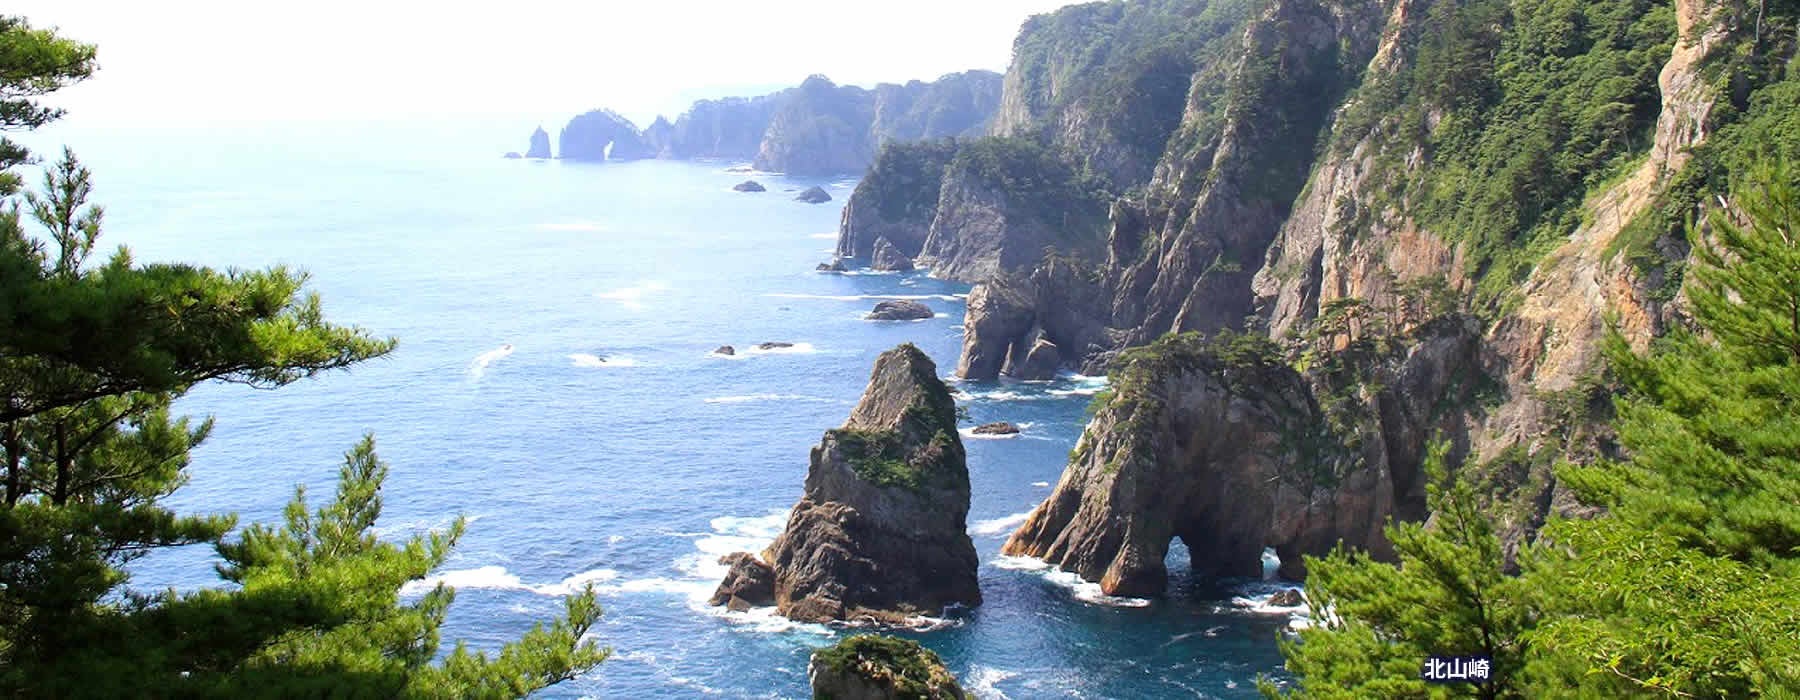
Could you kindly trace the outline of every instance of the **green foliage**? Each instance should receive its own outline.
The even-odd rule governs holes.
[[[914,221],[928,224],[935,213],[944,171],[959,147],[955,140],[907,142],[890,141],[881,147],[867,174],[857,185],[855,196],[858,201],[873,201],[881,218],[887,221]]]
[[[963,697],[963,693],[936,653],[913,641],[885,635],[862,634],[849,637],[834,645],[815,650],[811,663],[833,673],[854,675],[876,687],[891,691],[893,697],[915,700],[931,700]]]
[[[1035,140],[1020,137],[998,138],[991,137],[963,143],[950,163],[950,169],[1005,194],[1013,210],[1036,218],[1046,224],[1051,232],[1061,237],[1053,240],[1072,250],[1087,247],[1103,228],[1109,201],[1104,183],[1090,176],[1077,172]]]
[[[52,30],[32,27],[24,17],[0,15],[0,131],[7,131],[38,128],[61,117],[63,110],[40,105],[35,99],[90,77],[95,67],[96,47],[59,36]],[[10,196],[18,190],[21,182],[11,169],[29,160],[30,154],[25,148],[9,139],[0,136],[0,197]]]
[[[1307,558],[1309,611],[1319,625],[1299,631],[1298,641],[1282,641],[1288,669],[1301,677],[1300,687],[1287,697],[1320,698],[1530,697],[1518,679],[1526,648],[1525,635],[1534,617],[1528,583],[1505,575],[1500,542],[1473,489],[1463,480],[1445,480],[1446,444],[1433,445],[1425,465],[1434,527],[1419,523],[1392,524],[1385,531],[1399,558],[1398,566],[1371,560],[1366,555],[1340,550],[1325,558]],[[1486,686],[1429,686],[1419,678],[1421,664],[1430,655],[1488,656],[1493,660],[1494,681]],[[1281,695],[1265,681],[1264,695]]]
[[[1194,75],[1203,65],[1227,65],[1244,25],[1264,0],[1216,0],[1201,3],[1172,0],[1112,1],[1076,5],[1027,19],[1015,42],[1011,75],[1028,112],[1036,120],[1030,131],[1043,139],[1055,138],[1057,117],[1068,109],[1080,109],[1108,142],[1118,144],[1124,158],[1111,158],[1108,164],[1083,149],[1068,154],[1087,169],[1098,169],[1111,189],[1120,190],[1141,184],[1151,173],[1134,168],[1118,169],[1113,163],[1121,161],[1147,166],[1157,160],[1180,121]]]
[[[849,463],[861,479],[885,487],[919,488],[923,482],[920,471],[908,463],[908,455],[899,432],[895,430],[864,430],[843,428],[830,431]]]
[[[1433,526],[1398,525],[1388,531],[1402,562],[1398,568],[1345,553],[1309,563],[1314,616],[1327,622],[1284,647],[1290,669],[1303,676],[1297,696],[1615,697],[1652,694],[1685,697],[1791,697],[1800,693],[1800,543],[1800,407],[1800,273],[1795,171],[1783,162],[1752,169],[1731,200],[1744,221],[1719,213],[1711,222],[1716,241],[1699,241],[1690,283],[1695,317],[1706,336],[1679,331],[1640,356],[1615,332],[1603,349],[1626,394],[1617,401],[1616,433],[1630,460],[1558,469],[1557,474],[1582,500],[1607,512],[1585,520],[1553,520],[1518,558],[1519,577],[1503,577],[1505,558],[1486,515],[1468,505],[1475,490],[1493,488],[1516,466],[1538,459],[1519,448],[1483,470],[1491,483],[1471,488],[1466,474],[1433,502]],[[1497,676],[1492,685],[1424,687],[1414,678],[1426,654],[1494,653]]]
[[[367,440],[348,455],[335,499],[315,513],[297,496],[281,529],[250,526],[236,543],[222,540],[235,524],[233,515],[178,515],[163,504],[185,481],[189,454],[209,433],[213,422],[172,417],[169,406],[194,384],[211,378],[273,387],[384,355],[394,342],[324,321],[317,297],[303,292],[305,278],[282,270],[225,273],[182,265],[136,266],[123,249],[101,266],[87,265],[99,237],[103,212],[86,202],[92,188],[89,172],[69,154],[46,173],[43,189],[0,211],[0,478],[0,695],[34,697],[518,697],[593,667],[607,654],[582,638],[600,613],[591,591],[571,598],[564,618],[529,632],[491,657],[461,647],[440,656],[437,633],[452,596],[440,587],[412,605],[397,602],[401,587],[440,566],[463,526],[398,545],[380,542],[370,531],[380,513],[380,486],[387,472]],[[160,548],[214,543],[224,563],[218,571],[232,587],[181,594],[144,595],[124,588],[128,563]],[[27,234],[24,213],[43,230]]]
[[[1374,210],[1396,205],[1453,242],[1465,243],[1477,282],[1477,307],[1493,311],[1549,250],[1579,225],[1585,195],[1648,148],[1660,105],[1657,77],[1676,36],[1671,6],[1648,0],[1468,0],[1435,3],[1419,25],[1410,68],[1370,81],[1339,125],[1337,148],[1349,148],[1373,131],[1385,149],[1379,164],[1395,190],[1377,194]],[[1420,145],[1431,159],[1421,178],[1410,175],[1401,157]]]

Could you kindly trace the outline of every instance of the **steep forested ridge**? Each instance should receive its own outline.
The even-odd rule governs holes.
[[[876,237],[920,231],[919,265],[973,283],[961,375],[979,381],[1017,373],[1009,358],[1049,342],[1068,369],[1116,374],[1057,489],[1006,545],[1009,552],[1048,558],[1117,593],[1158,590],[1169,539],[1184,539],[1200,571],[1245,571],[1249,552],[1276,547],[1287,575],[1302,575],[1298,560],[1343,546],[1405,561],[1450,545],[1510,582],[1542,529],[1564,517],[1591,518],[1612,504],[1556,464],[1629,463],[1643,439],[1621,434],[1613,397],[1635,385],[1617,369],[1656,340],[1694,326],[1694,240],[1719,246],[1717,214],[1748,215],[1734,187],[1764,159],[1800,156],[1793,61],[1800,4],[1754,0],[1275,0],[1225,3],[1140,1],[1076,5],[1025,23],[1016,45],[993,141],[899,147],[882,154],[846,209],[839,253],[856,257]],[[1478,515],[1493,534],[1491,562],[1473,529],[1447,545],[1419,531],[1382,531],[1389,518],[1412,523],[1454,508]],[[1014,170],[957,168],[960,152],[1030,153],[1021,138],[1055,161]],[[1632,674],[1655,665],[1611,674],[1641,691],[1669,679]],[[1792,474],[1742,484],[1789,494]],[[1699,495],[1684,508],[1725,508],[1713,495]],[[1275,439],[1237,435],[1249,419]],[[1800,633],[1779,615],[1759,629]],[[1232,377],[1267,375],[1274,384],[1238,385]],[[1670,688],[1708,688],[1707,679],[1689,676]],[[940,172],[937,182],[902,188],[925,172]],[[1275,380],[1271,360],[1296,374]]]

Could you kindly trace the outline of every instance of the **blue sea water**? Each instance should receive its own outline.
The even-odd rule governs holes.
[[[800,494],[810,447],[847,416],[878,353],[901,342],[917,343],[950,375],[958,353],[966,287],[915,275],[823,275],[811,269],[828,258],[841,209],[854,181],[759,175],[769,193],[736,194],[728,163],[587,164],[502,160],[498,153],[524,146],[518,125],[293,124],[171,129],[58,127],[28,138],[42,154],[66,142],[96,171],[96,200],[107,207],[104,248],[128,244],[139,261],[184,261],[219,267],[293,266],[309,272],[331,318],[401,340],[393,356],[275,391],[204,385],[178,405],[187,414],[217,416],[216,432],[194,455],[190,482],[169,503],[180,511],[239,512],[245,522],[274,522],[298,483],[327,498],[343,451],[368,432],[392,467],[380,530],[397,538],[469,517],[468,533],[436,580],[459,587],[444,636],[490,650],[560,611],[560,597],[591,581],[607,610],[594,632],[616,655],[592,673],[542,692],[542,697],[805,697],[808,652],[848,632],[792,623],[762,611],[726,614],[703,603],[722,574],[718,556],[767,544]],[[1016,439],[967,439],[974,496],[969,525],[981,556],[984,606],[930,630],[902,632],[938,651],[969,688],[985,698],[1246,697],[1261,673],[1281,677],[1275,642],[1288,619],[1253,609],[1264,584],[1219,585],[1183,577],[1178,547],[1169,596],[1151,601],[1109,599],[1063,575],[998,555],[1001,542],[1055,483],[1085,420],[1084,406],[1104,380],[1069,376],[1046,384],[959,385],[974,422],[1008,420],[1026,426]],[[154,555],[134,566],[132,586],[142,589],[218,586],[207,548]],[[917,323],[871,323],[860,318],[877,300],[921,298],[940,315]],[[794,191],[818,183],[837,199],[818,207],[792,201]],[[746,351],[765,340],[797,344],[782,352]],[[727,343],[740,349],[735,359],[710,354]]]

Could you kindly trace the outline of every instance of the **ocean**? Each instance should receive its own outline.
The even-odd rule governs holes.
[[[593,582],[607,611],[594,633],[615,655],[592,672],[539,694],[548,698],[806,697],[808,653],[851,631],[788,622],[765,611],[728,614],[703,604],[723,573],[718,556],[767,545],[800,495],[810,447],[847,417],[879,352],[908,341],[925,350],[948,378],[957,360],[967,287],[914,274],[819,274],[855,179],[808,179],[727,171],[734,163],[567,163],[501,159],[502,152],[523,149],[531,123],[279,124],[172,128],[60,125],[23,139],[43,156],[68,143],[95,172],[95,201],[107,207],[102,250],[128,245],[138,262],[181,261],[223,268],[285,265],[308,272],[330,318],[400,339],[391,357],[271,392],[223,385],[201,386],[177,405],[185,414],[216,416],[215,433],[192,457],[191,482],[167,502],[180,512],[239,512],[243,522],[275,522],[298,484],[327,499],[344,451],[369,432],[391,468],[379,530],[397,538],[469,518],[468,534],[437,576],[459,590],[443,636],[489,650],[560,612],[560,597]],[[1262,606],[1273,583],[1196,581],[1182,574],[1183,549],[1174,548],[1170,594],[1155,600],[1112,599],[1062,573],[998,555],[1001,543],[1057,480],[1103,378],[1068,376],[1046,383],[957,384],[974,424],[1005,419],[1025,427],[1017,438],[966,439],[973,490],[969,527],[982,559],[984,606],[930,629],[900,632],[939,652],[969,690],[989,698],[1251,697],[1259,674],[1282,678],[1276,642],[1291,613]],[[141,590],[217,586],[210,548],[160,552],[133,565],[131,587]],[[934,319],[891,324],[861,320],[877,300],[918,298],[938,312]],[[836,199],[821,206],[792,201],[798,189],[820,184]],[[770,187],[759,195],[730,191],[749,176]],[[763,341],[794,344],[776,352],[751,349]],[[721,344],[739,349],[730,360],[711,354]]]

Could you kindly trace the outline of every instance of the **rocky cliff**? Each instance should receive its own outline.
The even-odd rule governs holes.
[[[654,152],[633,123],[615,112],[603,109],[587,112],[572,119],[559,134],[558,153],[562,159],[590,161],[630,160],[654,157]]]
[[[660,116],[641,132],[611,110],[597,110],[574,118],[562,132],[563,158],[598,161],[609,156],[616,160],[643,158],[753,160],[758,169],[801,175],[852,174],[866,169],[884,144],[985,134],[1000,101],[1001,75],[979,70],[945,75],[935,81],[877,85],[872,89],[836,85],[824,76],[811,76],[798,87],[760,96],[697,101],[673,122]]]
[[[879,356],[866,391],[844,426],[827,432],[812,454],[804,492],[781,535],[760,556],[733,555],[732,572],[721,585],[714,604],[731,604],[734,598],[755,606],[761,580],[772,581],[772,600],[782,615],[802,621],[865,620],[900,623],[911,617],[940,614],[948,605],[975,606],[981,601],[976,574],[978,559],[965,529],[970,493],[965,456],[956,425],[955,405],[930,359],[910,343]]]
[[[1378,529],[1383,517],[1427,518],[1417,468],[1426,443],[1440,436],[1486,496],[1512,545],[1530,536],[1549,513],[1574,506],[1549,466],[1609,454],[1607,379],[1596,348],[1611,319],[1639,344],[1681,322],[1682,228],[1760,148],[1800,151],[1800,134],[1782,117],[1800,107],[1800,84],[1788,74],[1797,9],[1717,0],[1561,2],[1405,0],[1276,0],[1235,18],[1223,8],[1253,4],[1141,1],[1072,7],[1028,23],[1020,36],[995,129],[1029,141],[1098,184],[1107,202],[1099,225],[1060,227],[1066,242],[1033,261],[1005,242],[1020,213],[1007,207],[1036,182],[975,186],[947,160],[931,208],[889,207],[905,216],[867,217],[884,203],[928,201],[931,191],[858,190],[839,247],[853,251],[873,232],[929,224],[919,258],[973,283],[960,376],[1036,375],[1031,353],[1048,341],[1061,365],[1093,373],[1112,365],[1118,392],[1091,424],[1056,493],[1009,542],[1008,551],[1044,557],[1116,592],[1156,593],[1169,540],[1183,537],[1202,571],[1246,574],[1264,545],[1292,554],[1321,552],[1339,540],[1381,553]],[[1132,180],[1134,153],[1113,123],[1082,111],[1083,94],[1139,95],[1184,69],[1184,97],[1147,178]],[[1176,352],[1156,339],[1185,331],[1209,338],[1240,327],[1272,344],[1272,364],[1247,369],[1199,350]],[[1166,41],[1199,43],[1192,65],[1138,60]],[[1147,345],[1176,361],[1118,360]],[[1168,113],[1135,125],[1159,134]],[[871,179],[901,172],[879,158]],[[1255,377],[1248,390],[1233,390],[1233,375]],[[1318,444],[1278,436],[1324,435]]]

